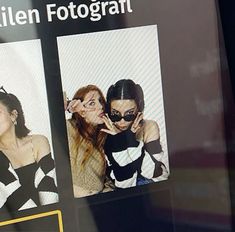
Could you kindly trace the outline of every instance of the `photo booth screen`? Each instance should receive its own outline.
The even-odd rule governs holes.
[[[54,231],[108,232],[137,231],[180,231],[233,231],[233,190],[232,186],[234,133],[234,101],[230,75],[233,46],[227,42],[230,37],[225,18],[227,12],[221,1],[211,0],[200,2],[196,0],[115,0],[111,1],[25,0],[18,1],[0,0],[0,209],[0,231]]]

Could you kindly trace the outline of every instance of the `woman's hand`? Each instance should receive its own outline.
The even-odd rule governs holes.
[[[67,108],[67,110],[71,113],[75,113],[75,112],[79,113],[86,110],[83,103],[82,103],[80,99],[76,100],[78,99],[73,99],[75,100],[71,100],[68,105]]]
[[[63,92],[64,106],[65,111],[67,110],[68,112],[73,113],[78,112],[76,113],[81,113],[83,111],[91,111],[84,106],[90,101],[84,102],[83,100],[83,102],[79,99],[74,99],[70,101],[69,100],[67,97],[67,96],[66,92]]]
[[[143,113],[142,112],[138,112],[137,116],[133,123],[131,127],[131,131],[134,133],[135,133],[142,127],[142,123],[141,122],[143,119]]]
[[[118,130],[109,117],[108,114],[105,114],[102,118],[107,128],[108,129],[102,129],[100,130],[108,134],[115,135],[121,131],[119,130]]]

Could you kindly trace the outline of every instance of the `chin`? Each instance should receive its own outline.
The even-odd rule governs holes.
[[[120,131],[124,131],[128,129],[130,127],[120,127],[116,126]]]

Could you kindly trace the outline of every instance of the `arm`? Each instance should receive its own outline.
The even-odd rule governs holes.
[[[143,138],[145,146],[144,147],[146,155],[145,156],[142,165],[141,169],[142,171],[142,175],[148,178],[155,178],[161,176],[168,176],[168,172],[166,167],[164,163],[162,161],[161,163],[164,154],[161,146],[159,129],[157,123],[154,121],[147,120],[145,123],[143,130]]]
[[[78,165],[76,161],[77,161],[77,151],[76,137],[76,133],[75,129],[70,120],[67,120],[66,122],[68,138],[70,160],[72,179],[73,185],[74,197],[80,197],[84,195],[85,194],[85,190],[80,188],[77,178],[78,172]]]
[[[0,208],[4,207],[4,205],[7,201],[9,197],[13,194],[19,199],[18,196],[19,191],[20,193],[19,189],[21,189],[21,185],[17,176],[13,168],[9,162],[9,161],[1,151],[0,152],[0,161],[1,165],[0,172]],[[16,201],[14,205],[15,209],[19,210],[18,209],[20,206],[21,202]]]
[[[58,202],[57,184],[56,177],[55,164],[50,152],[50,148],[48,140],[45,136],[39,135],[33,135],[32,137],[33,147],[35,148],[36,156],[36,160],[38,164],[38,168],[35,175],[35,186],[38,190],[39,194],[39,197],[41,205],[45,205],[53,203]]]
[[[97,193],[86,189],[80,186],[78,178],[79,172],[79,168],[80,166],[77,161],[78,149],[77,151],[78,146],[76,138],[78,135],[75,129],[70,120],[69,119],[66,123],[67,127],[68,139],[69,146],[70,160],[72,177],[73,187],[74,197],[77,198],[91,195]]]

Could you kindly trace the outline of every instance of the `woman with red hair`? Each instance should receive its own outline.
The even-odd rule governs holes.
[[[94,85],[88,85],[77,90],[72,100],[68,105],[67,110],[72,113],[72,117],[67,122],[67,127],[69,143],[70,155],[72,174],[74,194],[75,197],[81,197],[111,190],[110,186],[105,188],[105,178],[106,162],[103,148],[106,135],[101,130],[103,127],[104,122],[103,120],[105,104],[105,99],[100,89]]]

